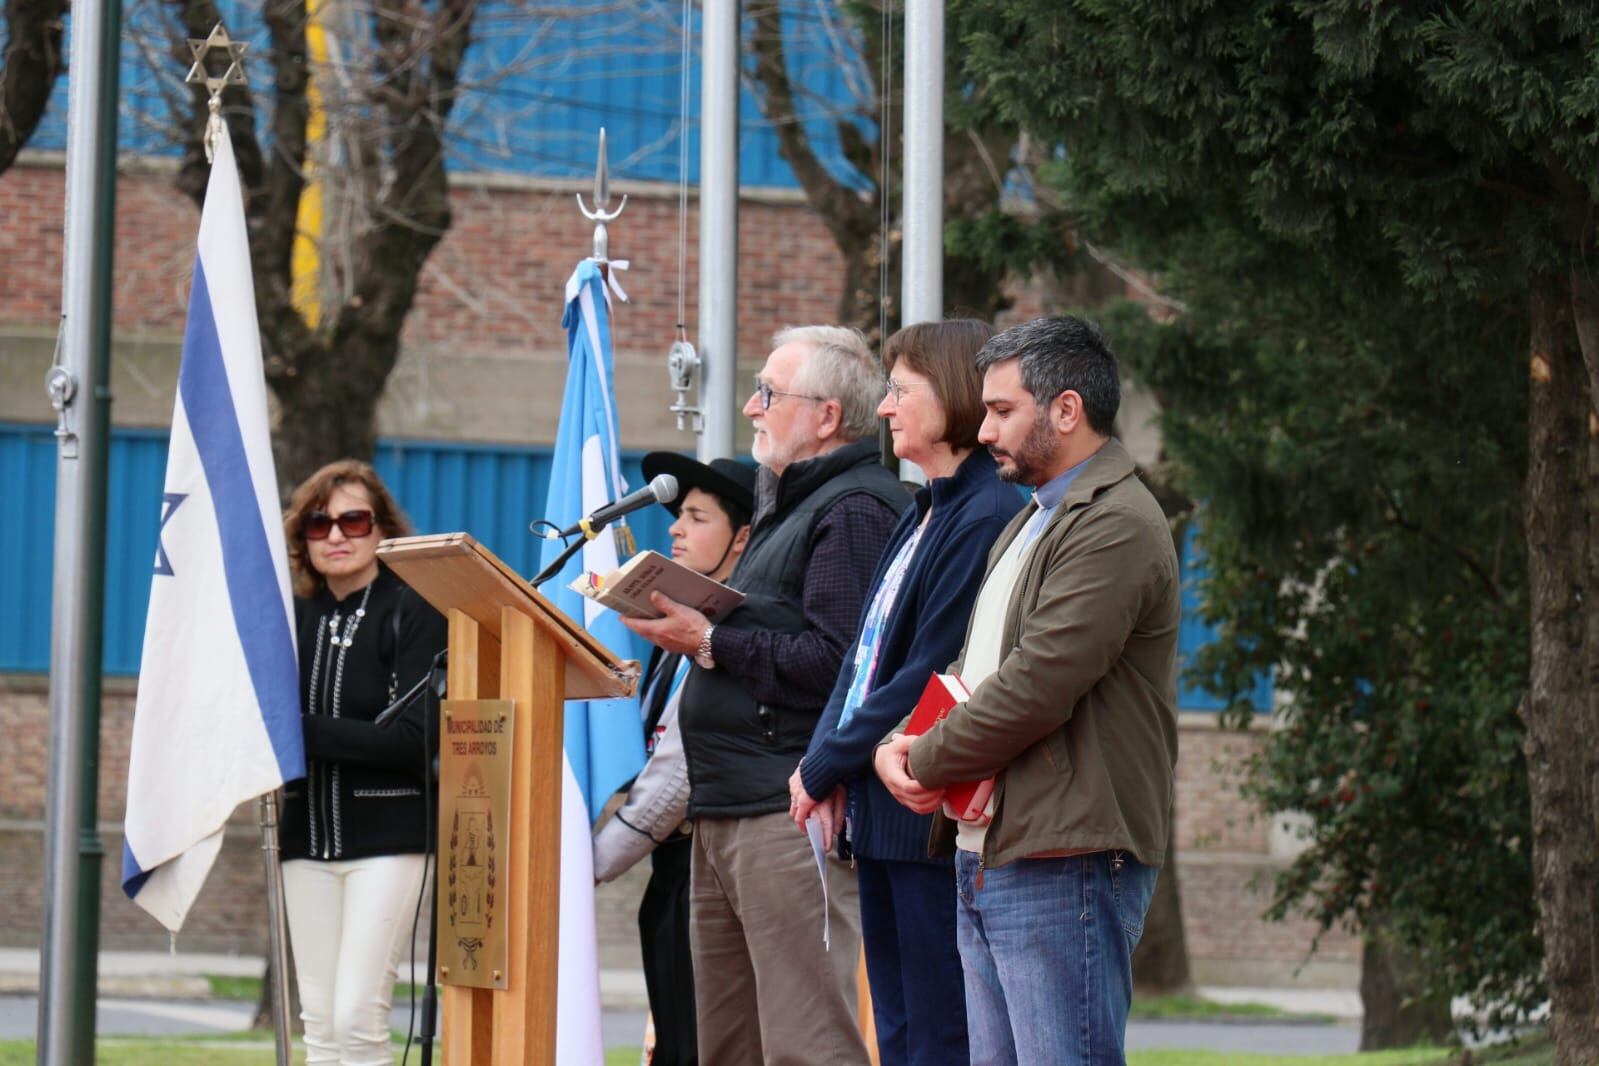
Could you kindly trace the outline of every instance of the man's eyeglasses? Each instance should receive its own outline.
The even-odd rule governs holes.
[[[319,540],[328,538],[336,524],[347,539],[363,538],[373,533],[374,517],[372,510],[347,510],[336,517],[320,510],[306,514],[301,525],[301,532],[306,540]]]
[[[921,383],[902,383],[889,376],[885,381],[885,389],[887,393],[892,394],[896,407],[902,400],[905,392],[921,387]]]
[[[772,405],[774,395],[799,398],[815,402],[825,402],[826,397],[777,390],[758,378],[755,382],[755,392],[759,395],[762,409],[769,410]]]

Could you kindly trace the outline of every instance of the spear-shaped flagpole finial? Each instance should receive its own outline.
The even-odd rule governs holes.
[[[625,208],[627,200],[625,193],[614,212],[609,210],[610,199],[605,129],[600,129],[593,197],[595,207],[591,210],[585,204],[581,193],[577,194],[579,208],[584,217],[596,223],[593,238],[593,259],[603,263],[608,261],[608,239],[607,224],[617,218]]]
[[[219,21],[205,39],[186,39],[194,61],[184,81],[189,84],[204,84],[209,94],[209,115],[204,141],[208,164],[213,158],[215,140],[221,129],[221,94],[228,86],[244,86],[248,83],[243,70],[244,54],[248,46],[246,42],[234,42]],[[216,52],[225,53],[228,63],[220,75],[212,73],[207,60]]]

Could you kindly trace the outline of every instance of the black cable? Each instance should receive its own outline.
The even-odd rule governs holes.
[[[433,792],[435,784],[433,749],[430,739],[438,714],[438,689],[435,683],[441,666],[448,656],[446,649],[436,654],[431,665],[420,681],[386,712],[402,709],[415,699],[419,692],[424,696],[423,717],[422,774],[425,824],[423,885],[414,908],[409,958],[408,1002],[409,1006],[406,1044],[402,1056],[402,1066],[406,1064],[413,1039],[417,1036],[417,1010],[415,977],[416,971],[416,940],[423,900],[428,898],[429,870],[437,867],[433,860],[433,842],[435,838],[433,807]],[[431,693],[434,697],[434,714],[429,715],[425,696]],[[432,981],[432,960],[428,959],[430,970],[426,975],[428,987]],[[424,1047],[422,1062],[427,1063],[429,1058]]]
[[[568,560],[585,545],[587,539],[579,537],[574,539],[573,543],[568,544],[560,555],[548,566],[535,577],[530,584],[535,589],[560,573]]]
[[[529,523],[529,532],[540,539],[560,539],[565,543],[570,539],[561,534],[561,527],[546,519],[541,518]],[[554,537],[539,533],[542,527],[546,527],[554,533]]]

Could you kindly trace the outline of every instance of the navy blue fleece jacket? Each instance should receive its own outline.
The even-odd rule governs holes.
[[[854,641],[845,653],[843,666],[801,764],[801,777],[808,794],[820,801],[842,783],[848,786],[850,805],[850,844],[856,854],[875,859],[930,862],[928,844],[932,816],[919,816],[898,804],[881,784],[871,766],[875,747],[913,708],[931,673],[944,671],[960,654],[971,611],[983,579],[990,547],[1024,502],[1020,492],[997,479],[996,463],[981,447],[966,457],[954,474],[921,488],[895,529],[879,561],[856,634],[887,568],[931,507],[932,515],[879,638],[878,663],[870,694],[842,731],[837,724],[854,675]]]

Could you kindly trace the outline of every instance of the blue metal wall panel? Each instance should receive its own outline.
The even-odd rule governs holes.
[[[538,568],[538,543],[527,530],[528,522],[541,516],[567,524],[579,516],[543,516],[550,475],[551,449],[455,443],[383,440],[374,463],[420,534],[466,529],[519,572],[531,576]],[[0,672],[44,672],[48,669],[56,455],[50,426],[0,425],[0,499],[11,501],[10,520],[0,524]],[[110,457],[104,660],[107,674],[134,674],[138,671],[166,460],[165,432],[121,429],[114,431]],[[1198,585],[1204,566],[1190,530],[1182,543],[1183,615],[1179,640],[1179,668],[1185,671],[1197,650],[1215,639],[1215,630],[1200,618]],[[646,508],[629,519],[640,548],[668,551],[670,515],[662,508]],[[1183,680],[1178,691],[1182,710],[1217,711],[1225,701]],[[1258,711],[1270,710],[1273,679],[1263,674],[1249,698]],[[624,453],[624,475],[632,487],[643,485],[638,453]]]
[[[55,502],[55,444],[50,427],[10,427],[0,434],[0,499],[6,500],[6,520],[0,523],[0,669],[17,668],[14,664],[28,664],[27,669],[47,669],[50,641],[51,570],[48,563],[53,553],[53,522]]]
[[[1207,624],[1201,617],[1200,585],[1204,576],[1204,556],[1195,542],[1195,529],[1191,522],[1186,529],[1180,548],[1180,572],[1182,576],[1182,614],[1179,633],[1179,679],[1178,706],[1181,711],[1221,711],[1228,705],[1226,700],[1207,690],[1188,681],[1187,674],[1190,664],[1199,650],[1217,639],[1216,627]],[[1257,712],[1269,712],[1272,706],[1273,678],[1267,673],[1258,677],[1253,690],[1245,697]]]
[[[420,534],[465,529],[520,572],[530,576],[537,570],[538,546],[526,526],[541,515],[550,475],[551,449],[386,440],[380,442],[375,464]],[[48,670],[56,456],[51,426],[0,425],[0,498],[16,502],[8,511],[13,520],[0,523],[0,672],[44,672]],[[103,666],[107,674],[136,675],[139,666],[166,463],[167,437],[163,431],[117,429],[113,434],[109,459],[108,526]],[[629,517],[639,547],[668,551],[670,515],[662,508],[648,508]],[[624,453],[623,468],[630,485],[642,485],[638,453]],[[549,516],[565,525],[581,516]]]
[[[689,115],[686,131],[680,122],[679,85],[682,5],[673,0],[642,0],[636,5],[594,5],[588,0],[566,0],[573,16],[535,16],[519,5],[502,1],[480,7],[462,78],[464,91],[450,117],[449,166],[456,171],[501,171],[541,177],[586,177],[592,174],[597,131],[607,127],[612,175],[639,180],[677,182],[679,140],[687,135],[689,182],[698,184],[700,81],[698,13],[693,12]],[[800,117],[823,164],[855,186],[864,184],[840,152],[835,119],[856,106],[854,85],[864,85],[865,68],[854,54],[856,44],[831,0],[789,0],[785,5],[786,46]],[[171,56],[164,37],[173,29],[168,6],[142,3],[127,10],[121,64],[120,151],[175,157],[169,99],[186,99],[183,66]],[[776,135],[747,87],[740,97],[741,184],[794,189],[798,183],[779,153]],[[263,101],[273,90],[262,59],[268,43],[260,16],[260,0],[224,0],[220,7],[229,31],[251,43],[246,67]],[[67,80],[60,79],[30,147],[63,150],[66,142]],[[859,117],[868,135],[874,135],[869,115]]]

